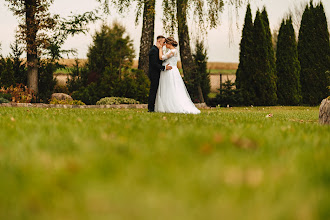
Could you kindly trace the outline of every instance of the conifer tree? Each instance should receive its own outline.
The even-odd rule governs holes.
[[[268,18],[268,14],[265,7],[264,7],[261,16],[262,14],[262,21],[263,19],[265,29],[267,42],[268,58],[270,63],[271,71],[275,81],[276,83],[276,71],[275,54],[273,45],[272,34],[270,28],[269,20]],[[269,43],[270,42],[272,43]]]
[[[253,86],[255,93],[255,98],[254,105],[274,105],[277,103],[276,84],[275,70],[272,63],[274,58],[270,51],[270,47],[272,47],[272,43],[271,38],[268,37],[267,31],[269,27],[264,27],[268,23],[264,21],[263,16],[258,10],[255,18],[253,34],[254,46],[254,55],[252,64],[254,69],[252,78],[253,80],[251,86]]]
[[[0,67],[0,87],[4,87],[6,88],[10,87],[10,86],[15,84],[14,74],[13,67],[13,63],[11,59],[9,58],[2,58],[0,62],[1,62]]]
[[[197,74],[200,78],[200,83],[203,96],[205,102],[208,98],[208,94],[210,93],[210,79],[209,72],[207,69],[207,62],[208,58],[207,53],[207,49],[205,48],[203,40],[199,40],[197,39],[195,43],[195,50],[193,54],[194,64],[195,62]]]
[[[236,74],[236,78],[235,85],[236,83],[236,88],[241,90],[244,105],[249,105],[254,104],[253,101],[255,98],[255,93],[253,87],[251,87],[253,70],[253,61],[252,61],[254,49],[253,42],[253,23],[250,4],[248,4],[246,13],[245,17],[245,21],[242,33],[242,37],[240,45],[240,58],[239,56],[240,62]]]
[[[302,103],[310,105],[315,105],[319,104],[321,100],[328,96],[329,76],[327,72],[330,68],[330,52],[329,33],[326,16],[324,10],[322,3],[319,3],[315,8],[312,1],[306,7],[302,17],[301,26],[299,32],[298,51],[298,55],[301,67],[301,71],[300,78],[302,90]]]
[[[278,103],[282,105],[298,105],[301,100],[300,72],[300,64],[298,58],[297,44],[291,16],[287,19],[282,21],[281,26],[279,32],[277,46],[276,60],[277,78],[278,76],[277,85],[277,89]]]

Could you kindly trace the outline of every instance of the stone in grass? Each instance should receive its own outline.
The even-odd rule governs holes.
[[[73,99],[70,95],[63,93],[53,93],[51,96],[51,98],[56,98],[58,100],[73,100]]]
[[[322,124],[330,124],[330,95],[328,98],[324,99],[321,103],[319,111],[319,123]]]

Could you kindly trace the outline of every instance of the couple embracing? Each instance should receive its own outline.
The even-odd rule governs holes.
[[[196,108],[190,97],[179,71],[177,67],[178,55],[177,46],[178,44],[173,37],[166,38],[163,36],[158,36],[156,45],[153,45],[149,52],[149,77],[151,82],[148,103],[148,112],[184,113],[187,114],[199,114],[200,110]],[[168,50],[165,54],[163,48],[165,45]]]

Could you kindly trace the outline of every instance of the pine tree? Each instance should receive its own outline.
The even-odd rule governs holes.
[[[193,56],[194,61],[196,66],[197,74],[200,78],[201,89],[202,91],[203,97],[205,101],[208,99],[208,95],[210,92],[210,78],[209,73],[207,69],[207,59],[208,61],[207,53],[207,49],[205,49],[204,44],[202,40],[196,40],[195,45],[196,43],[196,48],[194,53]]]
[[[253,87],[251,87],[253,70],[253,60],[252,62],[254,49],[253,42],[253,24],[250,4],[248,4],[246,13],[245,17],[245,21],[242,33],[242,37],[240,45],[240,58],[239,56],[240,62],[236,74],[236,78],[235,85],[236,83],[236,88],[241,90],[242,96],[244,100],[243,101],[245,105],[249,105],[254,104],[253,101],[255,98],[255,93]]]
[[[277,89],[278,103],[282,105],[298,105],[301,100],[300,72],[300,64],[298,58],[297,44],[291,16],[287,19],[282,21],[282,23],[279,32],[277,45],[276,62],[277,75],[278,79],[277,84]]]
[[[0,67],[0,87],[4,87],[6,88],[10,87],[10,86],[15,84],[14,74],[13,67],[13,63],[11,59],[9,58],[2,58],[0,62],[1,62]]]
[[[276,83],[276,69],[275,54],[273,45],[272,34],[270,28],[269,20],[268,18],[268,14],[265,7],[264,7],[261,16],[262,14],[262,20],[263,20],[266,33],[267,42],[268,58],[270,63],[271,73],[273,76]]]
[[[276,86],[276,79],[274,65],[273,66],[274,58],[274,54],[271,53],[270,47],[272,47],[271,34],[269,39],[268,32],[269,25],[266,27],[264,26],[268,24],[264,20],[263,15],[258,10],[255,18],[253,34],[254,46],[254,56],[252,64],[254,69],[254,72],[252,77],[253,81],[251,85],[254,89],[256,94],[254,104],[257,105],[274,105],[277,103]]]
[[[328,91],[327,87],[329,84],[329,77],[326,71],[330,69],[330,51],[329,34],[326,16],[324,10],[322,3],[319,3],[315,8],[312,1],[306,7],[302,17],[301,26],[299,32],[298,51],[298,55],[301,66],[301,73],[300,78],[302,90],[303,104],[314,105],[319,104],[322,99],[328,96]]]

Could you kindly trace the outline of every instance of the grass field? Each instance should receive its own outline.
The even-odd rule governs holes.
[[[286,220],[299,219],[330,219],[330,127],[318,125],[318,109],[309,107],[222,108],[211,110],[203,110],[200,115],[149,113],[144,110],[86,109],[55,109],[9,108],[0,107],[0,219],[129,219],[226,219],[263,220],[282,219]],[[264,117],[270,113],[274,116],[269,118]]]

